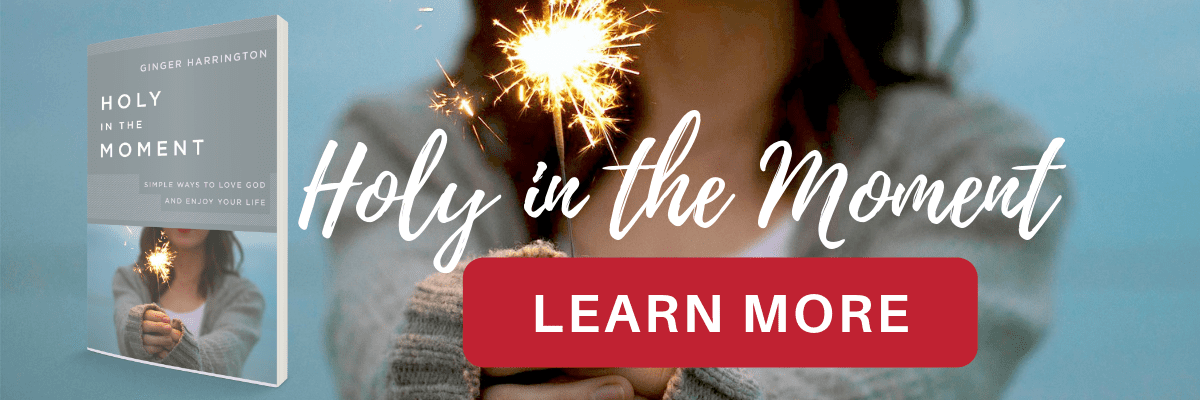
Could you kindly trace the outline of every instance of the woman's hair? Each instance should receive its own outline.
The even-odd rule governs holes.
[[[243,258],[243,249],[237,238],[232,231],[210,230],[204,242],[203,269],[198,289],[201,296],[206,297],[218,279],[226,274],[238,276]],[[137,260],[134,265],[135,271],[146,271],[147,255],[154,251],[159,244],[161,239],[165,236],[161,227],[143,227],[140,239],[140,252]],[[152,302],[157,302],[173,280],[175,275],[171,275],[168,282],[162,282],[153,274],[143,272],[139,274],[143,282],[149,290]]]
[[[800,151],[820,150],[828,157],[836,143],[839,100],[847,93],[856,92],[873,101],[880,88],[900,83],[927,82],[948,89],[950,83],[927,72],[925,46],[927,25],[925,6],[921,0],[797,0],[796,64],[791,67],[792,79],[781,88],[776,127],[770,141],[786,140]],[[500,101],[480,115],[494,125],[499,125],[503,143],[496,142],[486,135],[479,135],[491,163],[504,169],[518,185],[531,183],[536,172],[534,160],[546,161],[551,171],[559,170],[556,149],[552,135],[530,133],[545,131],[552,123],[547,113],[523,112],[521,102]],[[499,20],[506,26],[519,26],[516,8],[524,6],[534,15],[539,0],[498,1],[494,0],[475,0],[475,29],[466,46],[462,63],[454,75],[454,81],[465,84],[488,100],[499,95],[500,89],[488,76],[504,69],[508,61],[496,44],[502,31],[493,25],[493,20]],[[583,179],[584,189],[593,184],[596,173],[612,155],[607,151],[578,152],[589,144],[581,135],[566,135],[567,174]],[[641,97],[635,81],[627,86],[623,97],[629,104],[613,110],[620,132],[631,132],[638,121]],[[557,224],[550,219],[526,218],[532,237],[550,237]],[[618,155],[630,138],[615,134],[610,142]],[[873,109],[866,117],[874,119]]]

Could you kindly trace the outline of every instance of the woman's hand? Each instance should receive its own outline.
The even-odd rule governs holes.
[[[142,339],[144,349],[150,354],[160,359],[165,358],[179,342],[183,333],[181,320],[173,320],[161,311],[149,309],[143,314],[142,327]]]
[[[483,392],[483,400],[548,399],[634,400],[639,399],[657,399],[662,397],[669,381],[675,372],[675,368],[588,368],[586,369],[561,369],[563,374],[543,383],[531,384],[499,384],[487,387]],[[494,377],[505,377],[539,369],[535,368],[484,368],[483,375]]]

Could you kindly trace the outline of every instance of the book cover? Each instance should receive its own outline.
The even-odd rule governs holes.
[[[88,350],[143,363],[277,387],[287,377],[287,67],[287,23],[278,15],[97,43],[88,46],[87,133],[87,198]]]

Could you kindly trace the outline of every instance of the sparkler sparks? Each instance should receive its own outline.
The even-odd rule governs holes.
[[[160,282],[165,284],[169,281],[172,270],[172,263],[175,257],[175,252],[170,249],[170,242],[166,239],[165,234],[160,234],[160,238],[154,250],[153,250],[146,255],[146,261],[144,271],[156,276]]]
[[[524,17],[518,33],[496,20],[492,23],[510,34],[512,38],[500,40],[497,44],[508,57],[510,67],[490,77],[503,87],[502,95],[515,91],[518,99],[527,108],[536,103],[555,117],[556,140],[560,161],[564,163],[561,114],[565,111],[574,111],[570,126],[581,127],[589,140],[588,149],[606,139],[616,130],[617,120],[607,113],[619,105],[619,78],[622,73],[638,74],[625,66],[633,59],[624,49],[641,45],[633,40],[647,33],[651,27],[634,25],[631,20],[655,10],[649,8],[632,15],[622,9],[610,6],[614,0],[548,0],[542,18],[529,18],[523,8],[516,11]],[[510,80],[507,84],[500,83],[501,77]]]
[[[482,151],[483,149],[482,140],[474,121],[480,122],[499,141],[499,135],[481,117],[476,115],[476,110],[473,105],[481,103],[483,99],[477,99],[464,88],[458,88],[458,82],[452,80],[439,61],[435,59],[450,87],[452,94],[432,91],[430,108],[447,116],[459,114],[467,118],[470,127]]]

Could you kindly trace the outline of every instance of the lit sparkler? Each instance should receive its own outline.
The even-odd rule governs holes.
[[[142,271],[155,275],[161,283],[165,284],[169,281],[172,270],[172,264],[175,257],[175,252],[169,248],[170,242],[166,239],[165,235],[160,235],[160,238],[154,250],[153,250],[146,255],[145,269]]]
[[[625,66],[633,59],[624,49],[641,45],[633,40],[647,33],[651,27],[634,25],[631,20],[654,10],[649,8],[632,15],[622,9],[610,6],[614,0],[546,0],[542,18],[529,18],[523,8],[517,10],[524,18],[517,33],[496,20],[492,23],[510,34],[511,38],[500,40],[497,44],[508,57],[509,67],[492,77],[503,89],[501,95],[515,91],[518,99],[528,108],[534,102],[554,116],[555,137],[560,163],[565,171],[565,162],[562,115],[563,111],[574,111],[570,126],[579,126],[589,138],[588,148],[608,139],[616,129],[616,119],[607,114],[619,105],[619,76],[624,73],[638,74]],[[499,82],[502,77],[510,81],[506,84]]]

